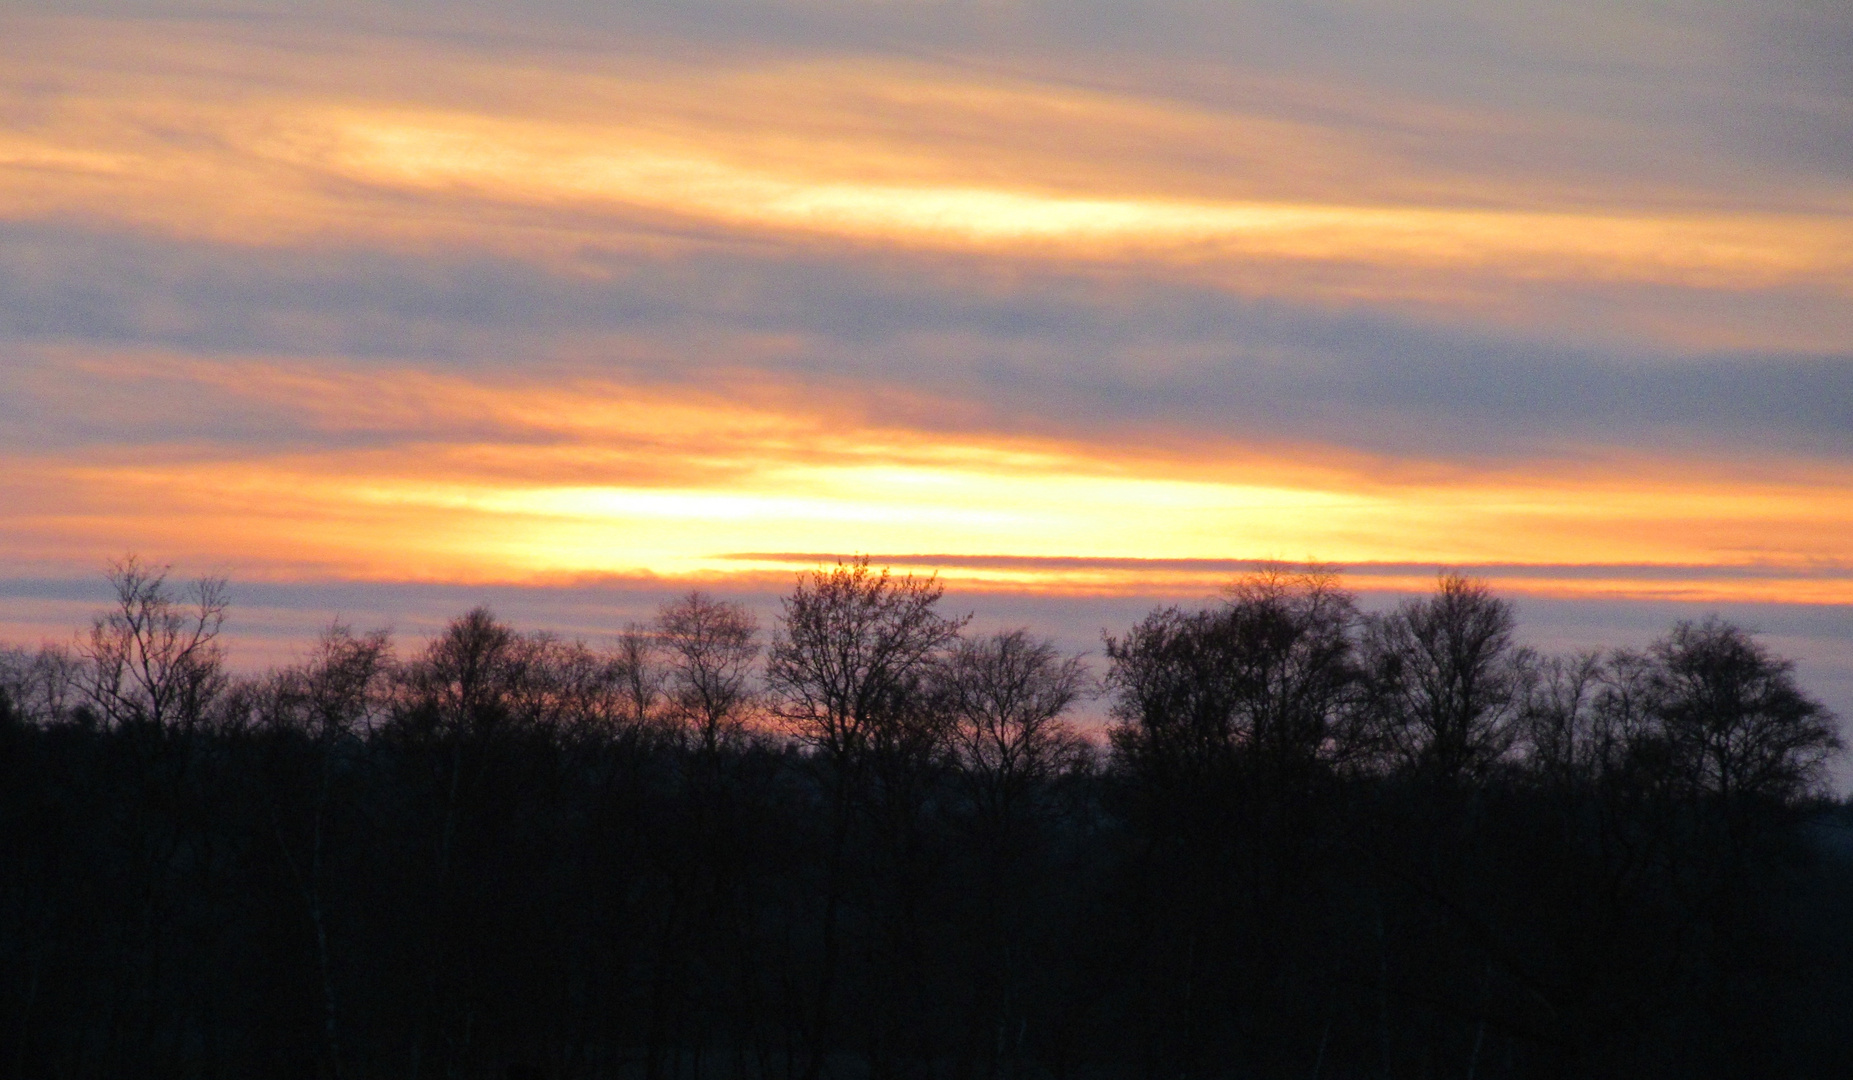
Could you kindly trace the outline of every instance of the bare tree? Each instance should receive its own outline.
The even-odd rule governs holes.
[[[13,647],[0,648],[0,698],[9,703],[18,721],[35,724],[53,723],[73,718],[76,700],[85,688],[85,664],[77,652],[64,645],[46,644],[34,651]]]
[[[1795,685],[1792,662],[1774,656],[1741,628],[1713,617],[1701,622],[1681,622],[1653,647],[1655,710],[1664,733],[1695,787],[1724,799],[1780,800],[1804,793],[1822,779],[1827,761],[1842,748],[1833,714]]]
[[[1061,717],[1086,691],[1090,679],[1081,658],[1061,656],[1051,640],[1032,638],[1027,629],[1018,629],[977,640],[962,640],[948,659],[941,680],[942,705],[952,716],[955,751],[979,809],[996,836],[1006,837],[1017,809],[1026,794],[1086,754],[1089,745]]]
[[[1122,758],[1158,775],[1201,779],[1222,769],[1248,767],[1275,777],[1304,774],[1318,759],[1340,756],[1346,732],[1341,729],[1357,683],[1352,634],[1356,619],[1355,600],[1326,569],[1271,566],[1230,586],[1224,605],[1196,612],[1167,609],[1153,612],[1123,638],[1107,640],[1116,727],[1113,738]]]
[[[741,604],[720,601],[699,591],[695,591],[661,608],[656,623],[657,640],[668,661],[667,678],[670,700],[702,750],[710,756],[739,736],[754,698],[752,679],[754,662],[759,654],[757,622]]]
[[[1522,720],[1525,762],[1536,776],[1554,785],[1568,785],[1595,774],[1608,755],[1602,740],[1607,731],[1601,707],[1608,669],[1600,652],[1590,651],[1569,655],[1544,657],[1535,664],[1523,683]]]
[[[1237,726],[1239,690],[1228,636],[1219,632],[1217,612],[1168,608],[1153,611],[1122,636],[1105,638],[1110,666],[1105,683],[1112,694],[1110,735],[1117,758],[1156,790],[1196,789],[1233,768],[1240,738]]]
[[[279,694],[290,707],[290,714],[316,743],[329,746],[357,737],[365,737],[384,705],[384,687],[393,661],[390,635],[385,629],[357,635],[350,627],[337,621],[322,631],[306,663],[281,673]]]
[[[1020,1054],[1027,1021],[1022,1009],[1020,924],[1028,918],[1019,884],[1025,826],[1036,797],[1054,777],[1087,760],[1091,747],[1062,717],[1086,692],[1091,681],[1081,658],[1061,656],[1051,641],[1032,637],[1025,628],[960,641],[936,679],[937,704],[950,717],[953,748],[974,807],[983,862],[980,966],[984,973],[975,1005],[988,1020],[990,1053],[999,1064],[1013,1063]]]
[[[397,670],[393,718],[385,731],[425,765],[421,772],[435,831],[428,885],[434,903],[423,932],[424,1002],[411,1037],[412,1076],[421,1074],[428,1049],[440,1055],[433,1068],[454,1074],[474,1051],[473,979],[466,942],[474,919],[472,874],[480,872],[483,837],[504,824],[495,807],[518,797],[535,759],[532,748],[550,743],[565,728],[553,706],[546,661],[558,641],[545,634],[521,635],[483,606],[452,621],[417,657]]]
[[[1443,574],[1432,597],[1405,602],[1393,612],[1367,619],[1363,643],[1370,699],[1368,722],[1387,761],[1448,787],[1480,776],[1509,749],[1518,733],[1515,720],[1523,703],[1524,670],[1531,656],[1514,646],[1515,617],[1511,603],[1495,597],[1485,583],[1456,574]]]
[[[1229,652],[1235,664],[1240,726],[1255,761],[1273,776],[1301,775],[1319,758],[1343,756],[1340,725],[1356,685],[1352,632],[1357,616],[1354,597],[1339,586],[1337,575],[1327,568],[1274,565],[1242,579],[1230,587],[1221,621],[1230,641]]]
[[[222,649],[217,642],[228,604],[223,579],[204,578],[195,583],[185,597],[178,597],[166,586],[167,568],[154,570],[130,555],[110,566],[107,577],[115,592],[115,606],[97,618],[79,651],[89,666],[85,695],[103,717],[115,724],[146,724],[158,729],[177,724],[187,726],[203,721],[210,705],[226,686]]]
[[[635,731],[647,730],[655,725],[658,719],[666,672],[659,661],[659,654],[653,631],[645,625],[631,622],[617,638],[610,653],[610,663],[620,698],[624,704],[627,723]]]
[[[272,721],[304,732],[314,747],[318,767],[302,853],[286,834],[282,818],[273,810],[273,828],[304,905],[313,937],[322,1006],[323,1041],[330,1072],[337,1080],[343,1073],[339,1015],[327,923],[326,884],[326,838],[333,781],[342,749],[350,747],[357,752],[364,749],[360,744],[385,706],[385,692],[392,662],[390,637],[384,630],[356,636],[349,627],[337,622],[324,630],[306,664],[280,672],[272,682]]]
[[[843,890],[843,863],[855,789],[872,762],[873,751],[906,742],[909,721],[921,718],[918,683],[956,637],[965,620],[944,618],[936,609],[944,588],[933,578],[893,577],[886,568],[874,573],[866,558],[801,575],[791,595],[782,600],[782,614],[767,660],[767,679],[777,714],[800,740],[812,747],[829,772],[832,821],[822,932],[823,955],[811,1025],[805,1080],[816,1080],[824,1067],[838,955],[838,919]]]
[[[767,680],[779,714],[798,738],[815,748],[834,764],[852,769],[879,725],[894,712],[911,681],[929,670],[941,650],[955,639],[965,620],[947,619],[935,609],[945,590],[934,578],[893,577],[886,568],[874,573],[866,558],[800,576],[794,592],[782,601],[782,617],[768,657]]]
[[[441,780],[444,787],[442,821],[436,852],[437,880],[440,886],[448,884],[466,773],[466,750],[485,745],[512,727],[514,716],[512,693],[523,680],[523,652],[519,635],[482,606],[453,621],[418,657],[399,671],[394,723],[400,732],[417,741],[430,743],[450,759]]]

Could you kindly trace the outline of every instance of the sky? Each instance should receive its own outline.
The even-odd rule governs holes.
[[[795,572],[848,553],[940,576],[981,622],[1031,622],[1084,649],[1159,601],[1203,599],[1259,559],[1334,562],[1373,605],[1421,591],[1443,566],[1488,577],[1546,647],[1644,643],[1675,620],[1717,611],[1762,630],[1836,710],[1853,715],[1853,64],[1853,9],[1842,3],[1356,3],[860,0],[206,4],[11,1],[0,14],[0,637],[68,636],[101,598],[100,568],[123,553],[233,580],[234,622],[250,663],[284,659],[334,613],[421,633],[483,598],[526,623],[598,637],[694,585],[745,599],[769,615]]]

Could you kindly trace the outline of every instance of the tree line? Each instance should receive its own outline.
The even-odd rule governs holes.
[[[300,663],[256,677],[233,674],[223,650],[224,582],[171,585],[165,572],[129,558],[109,571],[115,601],[73,645],[0,649],[0,1073],[22,1077],[621,1077],[630,1080],[996,1080],[1843,1075],[1853,1047],[1853,814],[1824,791],[1825,768],[1840,748],[1835,719],[1751,633],[1719,619],[1679,623],[1647,648],[1545,656],[1517,642],[1513,606],[1474,579],[1444,574],[1433,593],[1374,614],[1319,567],[1274,567],[1238,580],[1213,604],[1159,609],[1105,644],[1101,672],[1026,629],[979,635],[947,610],[940,583],[851,562],[800,575],[768,632],[744,607],[695,591],[601,646],[513,628],[478,608],[402,655],[390,635],[331,625]],[[1075,707],[1100,696],[1112,721],[1101,734],[1075,723]]]

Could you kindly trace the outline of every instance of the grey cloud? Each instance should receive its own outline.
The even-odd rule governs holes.
[[[1853,172],[1853,60],[1853,5],[1831,0],[1781,5],[1738,44],[1752,92],[1738,91],[1745,103],[1722,114],[1725,140],[1752,152],[1807,167],[1841,190]]]
[[[1328,309],[1240,298],[1208,288],[1152,280],[1104,281],[1046,269],[1003,276],[969,261],[873,256],[854,258],[740,252],[654,259],[610,255],[610,275],[562,275],[510,259],[413,257],[361,251],[264,251],[36,226],[0,226],[0,354],[15,357],[0,378],[0,424],[29,445],[131,437],[287,442],[330,438],[292,425],[285,413],[145,414],[107,402],[126,388],[78,387],[93,416],[48,418],[25,380],[53,350],[147,349],[213,356],[277,355],[506,374],[586,369],[650,381],[677,382],[748,370],[837,389],[894,390],[959,405],[895,418],[929,427],[961,422],[1114,440],[1139,427],[1268,440],[1318,440],[1367,452],[1487,461],[1611,446],[1738,453],[1772,449],[1839,459],[1853,456],[1853,355],[1691,354],[1639,345],[1607,350],[1568,344],[1550,331],[1528,334],[1456,328],[1372,308]],[[388,442],[411,432],[347,432],[342,439]]]
[[[305,4],[273,0],[143,3],[119,0],[22,0],[26,9],[216,21],[287,39],[303,28],[417,37],[491,53],[522,49],[597,55],[629,51],[795,55],[888,55],[1006,69],[1049,71],[1063,83],[1136,83],[1145,91],[1192,96],[1217,105],[1242,92],[1240,75],[1282,75],[1330,83],[1368,99],[1387,91],[1462,109],[1500,108],[1539,115],[1559,128],[1546,142],[1592,166],[1644,171],[1704,172],[1728,188],[1735,173],[1791,166],[1808,172],[1845,167],[1853,137],[1853,81],[1847,76],[1846,45],[1853,40],[1853,8],[1819,0],[1785,0],[1765,4],[1584,0],[1536,4],[1490,4],[1453,0],[1378,2],[1023,0],[1016,2],[870,2],[866,0],[524,0],[401,0]]]

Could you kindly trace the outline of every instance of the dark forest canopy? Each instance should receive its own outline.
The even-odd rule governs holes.
[[[852,562],[802,575],[769,629],[736,604],[693,592],[601,647],[513,629],[479,608],[416,648],[336,624],[298,665],[251,678],[232,674],[218,640],[227,609],[223,583],[176,586],[132,559],[111,569],[117,602],[72,646],[0,650],[0,1073],[25,1077],[624,1077],[639,1080],[873,1080],[1263,1077],[1840,1076],[1853,1048],[1853,813],[1823,791],[1836,721],[1749,632],[1716,619],[1678,624],[1648,648],[1545,657],[1517,643],[1512,606],[1472,579],[1444,575],[1433,593],[1374,615],[1320,568],[1279,567],[1238,581],[1213,605],[1158,610],[1106,643],[1101,673],[1027,629],[981,636],[947,610],[940,584]],[[1103,741],[1074,725],[1073,709],[1101,694],[1112,720]]]

